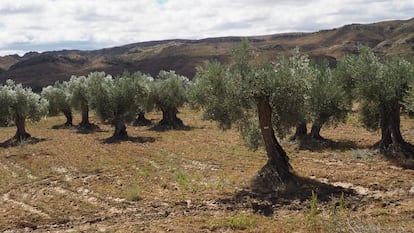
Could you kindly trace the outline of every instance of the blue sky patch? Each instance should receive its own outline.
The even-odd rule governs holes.
[[[5,25],[4,24],[0,22],[0,29],[6,28],[5,27]]]

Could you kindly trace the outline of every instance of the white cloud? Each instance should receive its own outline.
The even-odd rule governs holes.
[[[346,0],[342,1],[322,0],[296,0],[292,1],[284,0],[238,0],[232,1],[212,0],[208,1],[194,0],[121,0],[117,1],[106,0],[3,0],[0,6],[0,54],[5,54],[5,51],[16,50],[28,51],[33,50],[52,50],[76,48],[87,49],[118,45],[143,41],[182,38],[196,39],[208,37],[223,36],[240,36],[269,34],[293,31],[316,31],[322,29],[327,29],[351,23],[366,23],[390,19],[409,19],[414,9],[414,2],[410,0],[379,1],[367,0]]]

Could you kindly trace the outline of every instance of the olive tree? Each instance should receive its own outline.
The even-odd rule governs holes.
[[[307,102],[307,109],[312,125],[310,137],[314,139],[323,139],[320,133],[322,126],[328,123],[335,124],[344,121],[351,108],[352,102],[350,98],[347,98],[346,92],[341,83],[341,80],[335,76],[335,71],[331,70],[326,63],[315,64],[315,68],[313,75],[309,75],[308,78],[309,85]]]
[[[71,103],[72,96],[69,90],[69,83],[65,81],[63,82],[57,81],[53,86],[51,85],[43,88],[41,94],[42,98],[48,100],[49,104],[49,115],[56,115],[62,112],[66,118],[66,123],[65,121],[64,126],[73,126],[73,117]]]
[[[302,114],[305,102],[304,94],[305,90],[304,76],[308,74],[310,68],[308,58],[296,52],[289,58],[281,56],[275,61],[263,66],[254,65],[250,64],[254,54],[249,42],[245,40],[233,50],[234,66],[228,67],[217,62],[206,62],[204,67],[198,68],[191,94],[192,99],[196,105],[204,109],[204,117],[219,122],[220,126],[225,129],[236,125],[241,132],[244,139],[248,141],[254,150],[262,142],[266,150],[268,159],[267,163],[259,173],[260,181],[271,189],[276,188],[283,188],[288,183],[294,180],[291,166],[287,155],[276,137],[275,132],[280,136],[284,136],[299,120]]]
[[[150,75],[147,75],[140,72],[136,72],[132,74],[131,74],[133,79],[141,85],[144,90],[142,93],[141,100],[136,103],[137,104],[136,109],[137,111],[135,120],[133,121],[133,125],[136,126],[144,126],[149,125],[151,124],[151,120],[150,120],[145,117],[145,113],[152,111],[154,107],[153,103],[151,103],[150,98],[152,89],[151,87],[154,80]],[[126,75],[130,75],[127,73],[123,74]]]
[[[17,130],[15,135],[13,139],[20,141],[28,139],[31,135],[27,133],[25,127],[25,122],[27,118],[34,122],[39,121],[41,117],[46,115],[47,113],[48,104],[47,100],[43,99],[37,94],[33,92],[30,88],[26,88],[19,84],[15,84],[15,82],[11,80],[7,80],[5,85],[0,85],[0,111],[1,119],[5,119],[9,121],[13,121],[16,126]]]
[[[151,92],[150,100],[158,109],[162,111],[162,120],[158,124],[159,126],[169,128],[182,128],[184,125],[182,120],[177,117],[178,109],[179,107],[183,106],[186,101],[187,103],[187,92],[190,86],[190,81],[185,77],[177,74],[173,71],[160,71],[156,79],[152,83],[151,88]]]
[[[71,96],[71,105],[77,110],[81,111],[81,121],[79,124],[79,128],[89,129],[97,127],[89,121],[90,101],[91,96],[89,80],[93,77],[102,77],[106,74],[102,72],[91,72],[87,77],[83,76],[72,76],[69,82],[69,89]]]
[[[403,100],[407,93],[409,84],[414,78],[414,74],[413,65],[406,60],[399,56],[385,57],[380,57],[368,48],[360,47],[360,54],[346,60],[347,65],[346,70],[350,75],[355,83],[355,95],[361,106],[361,117],[363,125],[368,129],[373,130],[381,129],[381,139],[376,145],[384,152],[395,152],[399,151],[413,153],[413,147],[404,140],[401,134],[400,127],[400,117],[402,104]]]
[[[115,129],[113,135],[109,140],[116,140],[129,138],[126,129],[126,122],[132,121],[140,110],[140,107],[144,105],[143,101],[145,101],[145,96],[147,96],[147,90],[143,84],[141,79],[136,77],[139,73],[131,75],[128,73],[124,73],[123,75],[114,79],[109,75],[97,75],[91,76],[89,81],[91,98],[91,105],[101,119],[105,121],[111,122]]]

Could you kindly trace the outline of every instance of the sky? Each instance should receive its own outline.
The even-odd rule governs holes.
[[[211,37],[230,36],[244,36],[263,35],[290,32],[312,32],[326,29],[330,29],[353,23],[369,23],[387,20],[414,18],[414,0],[408,0],[245,0],[91,0],[0,0],[0,56],[10,54],[23,54],[30,51],[36,52],[70,49],[90,50],[146,41],[170,39],[199,39]]]

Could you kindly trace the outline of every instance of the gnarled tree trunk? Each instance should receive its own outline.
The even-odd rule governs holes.
[[[314,121],[311,128],[310,137],[313,139],[322,140],[324,139],[320,134],[321,129],[323,124],[322,120],[318,119]]]
[[[291,140],[297,140],[303,138],[307,136],[307,124],[305,120],[301,121],[296,125],[296,127],[295,134],[289,139]]]
[[[81,127],[87,128],[91,126],[91,123],[89,121],[89,108],[88,104],[82,104],[81,107],[81,112],[82,118],[80,123],[79,124],[80,128]]]
[[[144,112],[140,112],[142,113],[139,113],[137,117],[133,123],[134,126],[146,126],[151,124],[151,120],[150,120],[145,117],[145,113]]]
[[[381,140],[376,144],[382,152],[395,152],[407,149],[412,150],[413,146],[406,142],[403,138],[401,134],[400,127],[400,106],[397,102],[395,104],[384,107],[382,109],[380,117],[381,117],[380,121],[381,131]],[[411,153],[414,151],[410,151]]]
[[[128,134],[126,130],[126,125],[124,121],[124,120],[118,118],[114,120],[114,122],[115,130],[111,138],[114,139],[123,139],[128,138]]]
[[[69,108],[69,110],[62,110],[63,113],[66,118],[66,121],[64,125],[67,126],[73,126],[73,117],[72,112]]]
[[[160,126],[165,126],[173,128],[180,128],[184,126],[182,120],[177,117],[178,110],[174,106],[173,108],[169,107],[165,108],[161,108],[161,109],[163,116],[162,120],[159,123]]]
[[[272,110],[268,98],[261,98],[257,100],[257,106],[259,122],[260,127],[268,158],[267,164],[260,170],[258,175],[253,182],[253,189],[257,189],[257,191],[272,191],[286,188],[286,185],[292,181],[294,176],[291,171],[291,167],[288,157],[276,138],[272,124]]]
[[[15,118],[15,122],[17,130],[15,135],[14,138],[19,141],[25,140],[32,136],[26,132],[25,127],[25,118],[19,115],[18,114]]]

